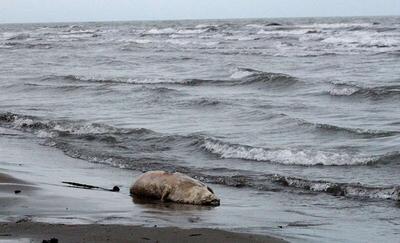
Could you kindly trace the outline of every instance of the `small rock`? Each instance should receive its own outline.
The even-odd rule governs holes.
[[[119,192],[120,190],[121,189],[117,186],[114,186],[112,190],[114,192]]]
[[[21,190],[15,190],[14,193],[17,194],[21,193]]]
[[[274,22],[270,22],[272,23],[269,23],[265,26],[281,26],[281,24]]]
[[[49,240],[43,240],[42,243],[58,243],[58,239],[56,238],[52,238]]]
[[[27,218],[23,218],[16,221],[17,224],[20,223],[30,222],[32,220],[30,218],[26,217]]]

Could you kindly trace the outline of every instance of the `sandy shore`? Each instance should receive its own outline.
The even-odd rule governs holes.
[[[232,217],[237,218],[233,213],[244,206],[238,202],[238,206],[226,205],[217,208],[199,207],[188,205],[134,202],[129,195],[129,186],[141,172],[122,170],[99,164],[90,164],[85,161],[68,158],[57,150],[18,140],[0,139],[0,200],[0,242],[41,242],[55,237],[61,242],[219,242],[284,242],[283,240],[265,235],[235,233],[228,231],[236,228],[229,225],[232,221]],[[71,187],[61,182],[66,180],[75,181],[110,188],[114,185],[120,186],[121,191],[117,193],[99,190],[89,190]],[[228,200],[233,204],[234,199],[222,194]],[[216,187],[219,192],[226,192]],[[244,222],[234,222],[239,225]]]
[[[76,200],[76,198],[61,197],[54,194],[49,201],[49,192],[42,194],[46,190],[46,186],[42,187],[11,176],[5,173],[0,173],[0,208],[2,212],[7,212],[15,217],[11,217],[6,222],[0,223],[0,242],[41,242],[55,238],[60,242],[143,242],[226,242],[286,242],[280,239],[262,235],[235,233],[221,230],[206,228],[199,228],[185,229],[173,227],[157,227],[155,224],[153,227],[113,224],[68,224],[46,223],[35,222],[32,218],[35,218],[36,213],[40,214],[40,208],[46,208],[46,212],[48,212],[60,214],[59,208],[64,207],[63,202]],[[68,216],[68,208],[64,214]],[[92,190],[85,190],[89,193]],[[28,216],[26,212],[30,212]],[[72,218],[76,216],[71,215]]]

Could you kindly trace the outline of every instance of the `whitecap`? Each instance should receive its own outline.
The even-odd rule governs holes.
[[[44,130],[40,130],[36,132],[36,136],[40,138],[50,138],[54,136],[54,133],[49,131]]]
[[[357,92],[359,89],[355,87],[347,86],[345,87],[336,87],[332,88],[329,92],[330,95],[335,96],[349,96]]]
[[[185,29],[181,30],[178,30],[177,33],[182,34],[198,34],[203,33],[207,31],[207,29]]]
[[[255,71],[248,69],[238,68],[235,72],[231,74],[230,78],[233,79],[241,79],[249,76],[254,74],[255,72]]]
[[[247,24],[246,27],[253,28],[259,28],[260,29],[265,27],[265,25],[255,24]]]
[[[160,29],[154,28],[147,31],[147,34],[169,34],[176,33],[176,30],[173,28],[166,28]]]
[[[57,131],[66,132],[77,135],[92,134],[102,134],[110,132],[110,128],[112,130],[110,127],[97,125],[97,124],[88,123],[80,125],[76,124],[56,124],[53,128],[53,130]]]
[[[20,128],[33,125],[34,123],[35,122],[31,119],[27,118],[19,118],[16,116],[14,121],[13,122],[13,126],[16,128]]]
[[[178,45],[187,45],[191,43],[191,42],[187,40],[173,39],[170,39],[166,40],[166,42],[171,44]]]
[[[147,44],[155,42],[155,40],[147,39],[129,39],[127,40],[123,40],[123,42],[127,42],[139,44]]]
[[[224,39],[226,40],[230,40],[245,41],[249,41],[257,39],[257,37],[251,36],[229,36]]]

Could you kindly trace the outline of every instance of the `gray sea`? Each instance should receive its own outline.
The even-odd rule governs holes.
[[[333,242],[398,242],[400,229],[400,17],[359,17],[355,18],[320,18],[264,19],[140,22],[17,24],[0,25],[0,127],[22,131],[21,139],[31,139],[33,135],[38,144],[59,149],[67,156],[126,170],[142,171],[155,170],[180,171],[219,188],[238,192],[244,205],[253,205],[253,214],[242,214],[231,227],[242,231],[268,234],[272,232],[296,241]],[[4,139],[11,135],[2,133]]]

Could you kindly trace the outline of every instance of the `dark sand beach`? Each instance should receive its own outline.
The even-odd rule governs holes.
[[[16,174],[20,176],[24,174],[23,170],[28,168],[41,174],[36,182],[32,176],[29,182],[4,173],[0,173],[0,211],[3,216],[0,223],[0,242],[40,242],[54,238],[62,242],[180,242],[267,242],[276,243],[285,241],[278,238],[255,234],[238,233],[210,228],[199,228],[189,222],[185,228],[171,227],[161,227],[156,224],[143,223],[139,217],[134,221],[117,221],[121,218],[121,213],[129,215],[131,210],[135,211],[133,201],[125,192],[130,184],[122,185],[123,192],[119,193],[100,190],[91,190],[66,186],[60,182],[49,183],[49,180],[55,180],[63,176],[45,172],[44,168],[50,166],[49,164],[27,166],[23,161],[17,164],[8,163],[8,166],[14,167]],[[151,210],[159,209],[185,213],[189,210],[201,210],[201,206],[181,205],[171,203],[167,204],[140,201],[135,203]],[[73,173],[63,178],[79,178],[78,173]],[[98,221],[99,217],[103,217],[103,221]],[[25,157],[26,160],[32,160],[32,158]],[[86,173],[84,168],[81,172]],[[97,173],[100,168],[96,168]]]
[[[24,217],[12,222],[0,223],[0,242],[41,242],[44,240],[57,239],[61,242],[69,242],[73,243],[82,242],[194,242],[262,242],[278,243],[286,241],[277,238],[260,235],[236,233],[214,229],[206,229],[202,228],[194,229],[185,229],[170,227],[151,227],[122,225],[86,224],[55,224],[32,222],[31,218],[35,213],[33,210],[31,217]],[[29,201],[38,196],[32,191],[41,189],[26,182],[3,173],[0,173],[0,192],[1,198],[0,207],[4,210],[11,208],[19,210],[14,207],[19,204],[29,208]]]
[[[189,242],[193,243],[202,242],[213,242],[228,243],[235,242],[239,243],[244,242],[251,242],[282,243],[286,241],[271,237],[259,235],[254,235],[239,233],[235,233],[212,229],[184,229],[167,227],[165,228],[154,228],[134,226],[118,225],[102,225],[98,224],[82,225],[71,225],[49,224],[25,222],[19,223],[6,223],[0,224],[0,237],[8,238],[18,240],[30,239],[30,242],[40,242],[54,238],[58,239],[61,242],[71,243],[86,242],[178,242]]]

